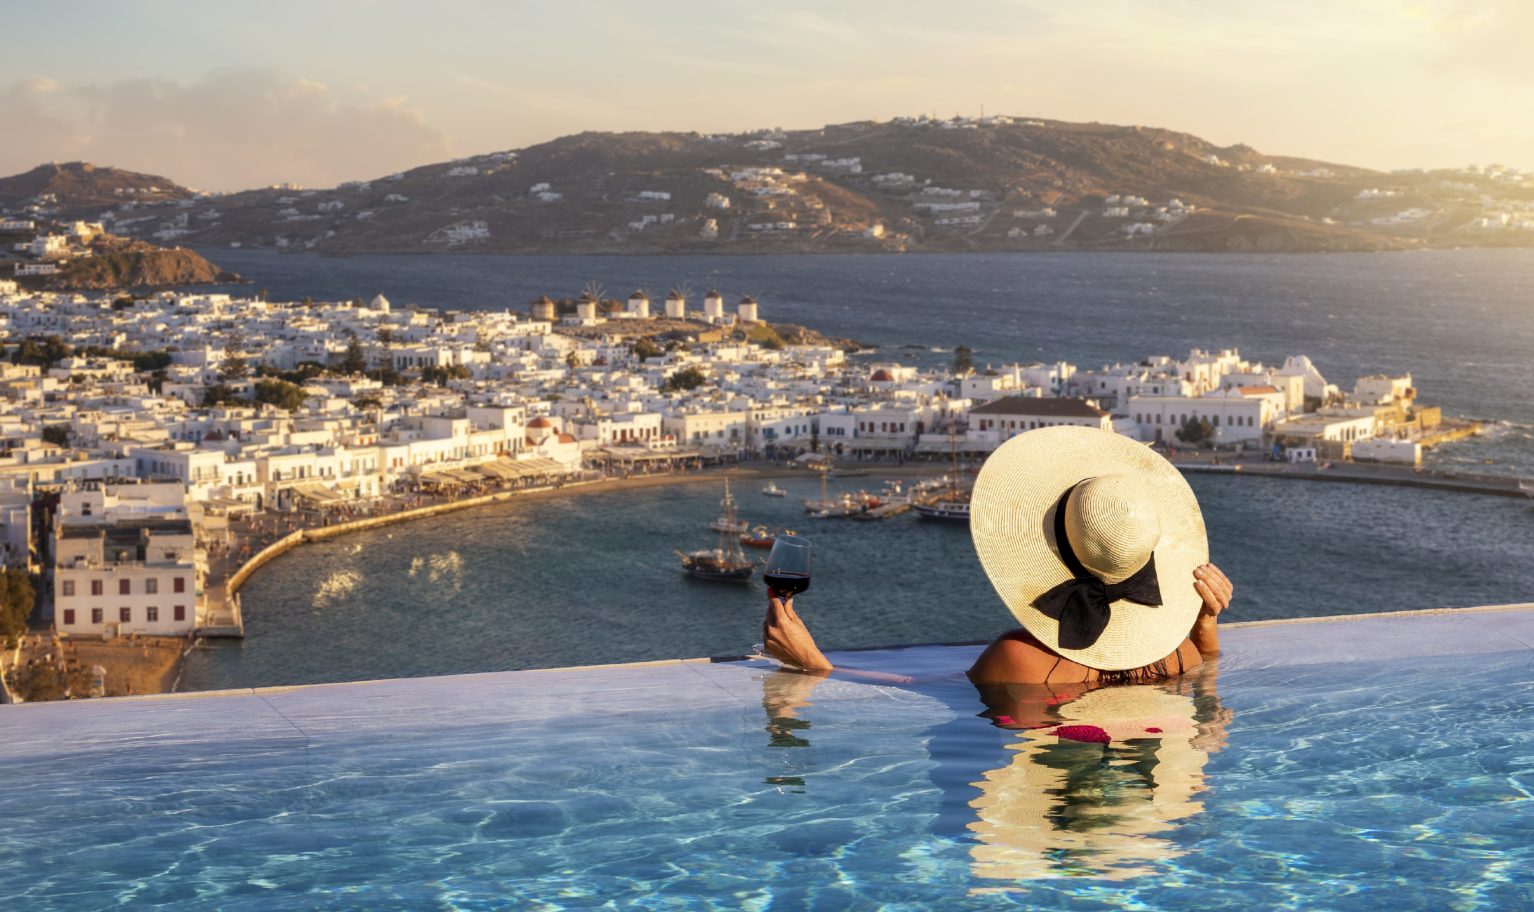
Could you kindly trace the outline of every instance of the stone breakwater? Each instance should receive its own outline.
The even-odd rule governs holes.
[[[1415,469],[1406,467],[1367,463],[1300,463],[1226,462],[1214,463],[1204,459],[1193,460],[1176,456],[1171,460],[1182,472],[1223,473],[1358,484],[1389,485],[1458,492],[1513,497],[1534,497],[1534,481],[1508,476]]]

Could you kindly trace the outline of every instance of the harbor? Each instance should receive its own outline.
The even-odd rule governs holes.
[[[778,302],[748,295],[732,313],[717,290],[704,295],[700,313],[680,291],[666,299],[667,318],[652,315],[640,290],[626,300],[566,304],[541,295],[524,313],[475,310],[448,313],[396,307],[380,294],[367,302],[282,303],[218,294],[158,295],[136,302],[133,315],[44,294],[0,295],[0,306],[22,335],[45,326],[64,330],[57,352],[82,379],[59,389],[69,420],[30,430],[49,435],[10,474],[28,483],[0,493],[5,504],[57,496],[62,506],[47,534],[64,549],[41,567],[59,637],[115,641],[166,635],[200,651],[249,640],[264,609],[249,593],[270,562],[342,537],[362,539],[401,522],[429,524],[443,514],[482,509],[517,511],[520,500],[665,479],[732,479],[739,513],[724,541],[719,528],[673,535],[650,560],[677,569],[675,553],[714,552],[746,581],[750,553],[789,528],[816,537],[839,525],[867,526],[869,536],[939,535],[916,525],[965,525],[970,474],[1001,443],[1032,428],[1065,424],[1102,428],[1160,448],[1193,475],[1303,479],[1519,498],[1529,492],[1529,424],[1518,419],[1474,420],[1446,413],[1440,401],[1466,401],[1460,387],[1425,382],[1404,363],[1334,384],[1306,354],[1264,362],[1231,347],[1142,355],[1096,365],[1060,361],[981,361],[934,345],[849,353],[818,338],[787,346],[763,318]],[[210,346],[204,364],[158,356],[174,399],[147,396],[126,413],[128,437],[97,422],[93,411],[141,374],[134,350],[151,342],[134,328],[149,317],[175,321]],[[21,395],[55,381],[41,373],[51,349],[19,347],[2,380]],[[108,330],[125,335],[121,348],[74,358],[69,347]],[[108,572],[136,574],[109,607],[93,596]],[[21,544],[21,512],[0,516],[14,555],[40,550]],[[295,392],[283,403],[252,400],[257,388]],[[136,535],[135,545],[175,560],[149,560],[119,546]],[[453,370],[405,361],[430,349]],[[795,510],[787,521],[757,509],[757,500]],[[244,338],[228,336],[232,320],[244,325]],[[238,381],[241,364],[262,379]],[[337,331],[357,344],[332,345]],[[209,406],[208,395],[234,397]]]

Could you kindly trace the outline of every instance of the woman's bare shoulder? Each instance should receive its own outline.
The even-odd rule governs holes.
[[[1021,628],[1002,635],[990,644],[968,671],[969,678],[975,683],[1043,683],[1060,659]]]

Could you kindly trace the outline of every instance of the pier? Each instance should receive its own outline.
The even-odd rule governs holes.
[[[1170,459],[1184,473],[1230,474],[1362,484],[1388,485],[1521,498],[1534,496],[1534,481],[1507,476],[1425,469],[1374,463],[1344,462],[1314,463],[1250,462],[1211,462],[1208,457],[1194,458],[1178,455]]]

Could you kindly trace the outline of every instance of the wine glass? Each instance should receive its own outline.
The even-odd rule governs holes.
[[[811,544],[801,536],[786,533],[776,536],[765,570],[764,575],[770,594],[786,601],[809,587],[811,576]]]

